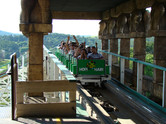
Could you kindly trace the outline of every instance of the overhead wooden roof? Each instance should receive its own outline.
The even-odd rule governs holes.
[[[115,7],[120,4],[129,0],[50,0],[51,5],[50,7],[52,12],[53,18],[58,19],[101,19],[101,13],[114,7]]]

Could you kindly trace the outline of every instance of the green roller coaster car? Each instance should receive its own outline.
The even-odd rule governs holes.
[[[63,53],[59,51],[55,54],[63,64],[72,72],[82,84],[85,84],[90,82],[93,83],[97,83],[100,87],[101,83],[102,82],[103,82],[109,78],[110,78],[110,74],[109,73],[110,68],[109,66],[105,64],[105,60],[100,60],[94,59],[96,60],[92,60],[86,59],[88,60],[83,60],[77,59],[69,55],[67,55],[61,54]]]
[[[77,64],[75,68],[73,68],[73,74],[80,75],[104,75],[109,74],[109,66],[105,66],[105,60],[77,60]]]

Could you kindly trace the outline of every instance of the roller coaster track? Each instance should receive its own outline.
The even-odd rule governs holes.
[[[150,100],[139,93],[127,87],[123,84],[119,82],[114,79],[111,80],[107,80],[104,84],[105,89],[95,87],[94,85],[92,86],[81,86],[91,95],[85,95],[83,96],[88,98],[84,100],[86,101],[81,103],[85,104],[82,106],[86,106],[86,102],[89,97],[93,97],[93,100],[91,99],[90,101],[94,101],[104,108],[109,114],[111,118],[113,118],[118,121],[116,122],[125,123],[135,123],[141,124],[152,123],[166,123],[166,118],[165,120],[166,114],[166,109]],[[48,49],[47,51],[48,55],[47,53],[48,58],[52,56],[52,57],[56,58]],[[78,91],[80,91],[80,87],[78,87]],[[49,69],[49,63],[47,65]],[[90,112],[93,113],[93,111]],[[140,90],[139,88],[138,91]]]
[[[123,104],[127,104],[128,107],[129,105],[130,110],[137,114],[136,115],[147,123],[157,123],[161,124],[162,123],[166,123],[166,110],[159,105],[154,102],[150,100],[144,96],[131,89],[126,86],[122,85],[121,83],[114,79],[110,80],[112,81],[107,81],[107,83],[105,83],[105,87],[109,90],[108,91],[113,93],[118,97],[120,101],[123,101]]]
[[[162,124],[166,123],[166,111],[163,109],[158,105],[144,97],[132,90],[122,85],[118,82],[115,80],[106,81],[104,85],[105,89],[97,87],[95,89],[94,86],[84,86],[84,87],[93,97],[109,114],[110,116],[111,117],[119,123],[130,123],[145,124],[149,123],[150,124]]]

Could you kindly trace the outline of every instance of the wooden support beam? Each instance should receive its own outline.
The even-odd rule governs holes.
[[[68,12],[56,11],[52,11],[52,18],[55,19],[80,19],[95,20],[100,20],[102,17],[102,12]]]
[[[146,9],[144,8],[150,7],[154,4],[155,0],[136,0],[136,3],[137,9]]]
[[[51,33],[52,31],[52,24],[21,24],[19,25],[20,27],[20,31],[29,33],[30,32],[38,32],[49,33],[47,32]]]
[[[66,80],[58,80],[54,81],[34,81],[20,82],[16,82],[17,93],[35,92],[48,92],[63,91],[72,91],[76,90],[76,83],[74,82],[70,82]]]
[[[128,1],[123,3],[115,7],[110,10],[110,16],[113,17],[117,17],[123,13],[130,13],[135,10],[138,9],[145,9],[149,7],[153,7],[151,6],[156,2],[161,2],[159,3],[166,2],[166,0],[130,0]]]
[[[71,109],[76,107],[76,103],[72,102],[74,103],[55,103],[39,104],[17,104],[17,117],[45,117],[75,117],[76,115],[76,111],[73,109]]]
[[[76,115],[76,84],[75,82],[71,82],[67,80],[59,80],[55,81],[36,81],[20,82],[16,82],[16,90],[17,88],[16,95],[16,106],[17,110],[16,113],[16,117],[38,117],[36,116],[45,117],[75,117]],[[57,91],[69,91],[70,98],[69,96],[70,101],[66,103],[44,103],[46,102],[40,103],[34,103],[24,104],[24,98],[23,98],[25,93],[34,92],[54,92]]]

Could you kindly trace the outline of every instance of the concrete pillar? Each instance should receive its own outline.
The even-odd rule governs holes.
[[[116,78],[114,79],[119,79],[120,75],[118,61],[118,57],[112,56],[112,64],[111,77]],[[110,39],[110,52],[117,54],[118,54],[118,39],[114,38],[115,39]]]
[[[166,46],[165,48],[166,44],[165,40],[166,42],[166,38],[165,36],[163,37],[155,37],[154,42],[154,64],[164,67],[166,67]],[[157,83],[162,83],[163,79],[163,76],[162,71],[154,69],[154,82]]]
[[[22,8],[21,17],[20,32],[21,30],[23,34],[29,38],[29,60],[28,79],[29,81],[42,80],[43,80],[43,40],[44,34],[51,33],[52,31],[52,23],[51,25],[52,20],[50,8],[50,0],[39,0],[34,2],[34,0],[22,0],[21,4]],[[28,93],[29,96],[43,96],[43,93],[38,93]]]
[[[28,76],[28,80],[32,81],[37,80],[43,80],[43,40],[44,34],[47,34],[47,32],[52,32],[52,25],[50,24],[20,24],[20,31],[21,31],[28,36],[29,40],[29,63]],[[29,96],[38,96],[42,97],[43,95],[43,93],[39,93],[38,92],[34,93],[28,93]]]
[[[166,16],[165,7],[166,9],[165,3],[155,3],[157,4],[153,4],[151,14],[151,28],[153,33],[152,33],[155,38],[154,41],[154,64],[164,67],[166,67],[166,47],[165,49],[166,41],[166,37],[165,33],[166,29]],[[153,95],[156,97],[160,99],[162,99],[163,95],[162,96],[163,90],[163,72],[157,69],[154,69],[154,76],[153,91]]]
[[[47,34],[48,32],[52,32],[52,24],[20,24],[20,31],[21,31],[28,36],[29,40],[29,63],[28,76],[28,80],[43,80],[43,40],[44,34]]]
[[[116,54],[118,54],[118,39],[114,38],[116,39],[110,39],[110,52],[112,52]],[[112,64],[118,63],[118,58],[113,56],[112,57]]]
[[[29,36],[29,63],[28,76],[28,80],[32,81],[35,80],[43,80],[43,33],[30,33]],[[28,96],[41,96],[42,98],[43,94],[44,93],[28,93]]]
[[[154,64],[164,67],[166,67],[166,42],[165,43],[166,39],[166,36],[162,36],[158,37],[155,37],[154,42]],[[154,69],[154,95],[159,98],[162,98],[162,89],[163,75],[163,71],[156,69]]]
[[[102,50],[104,50],[108,51],[108,39],[102,39]],[[106,53],[102,53],[103,56],[106,61],[107,64],[108,61],[108,55]]]
[[[30,33],[29,38],[29,71],[28,75],[29,73],[28,78],[30,80],[43,80],[43,33]]]
[[[130,38],[122,38],[120,42],[120,55],[127,57],[130,57]],[[129,61],[127,60],[125,60],[125,68],[129,68]]]
[[[134,44],[133,57],[143,61],[145,61],[146,51],[146,38],[135,38],[134,40]],[[134,86],[136,89],[137,83],[137,65],[134,61],[133,66],[133,80]]]

